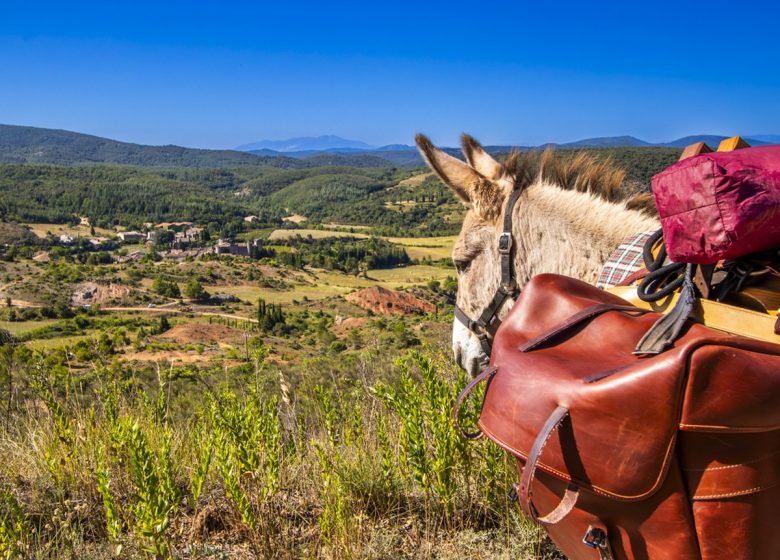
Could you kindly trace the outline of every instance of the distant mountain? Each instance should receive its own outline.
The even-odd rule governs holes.
[[[729,136],[709,135],[693,135],[677,139],[670,142],[654,144],[657,146],[683,148],[693,143],[704,142],[715,150],[720,142]],[[752,146],[757,146],[772,143],[759,137],[753,136],[748,137],[744,136],[745,141]],[[780,140],[780,136],[773,136],[777,138]],[[766,137],[772,137],[772,135],[766,135]]]
[[[238,151],[197,149],[174,146],[152,146],[127,143],[69,131],[0,124],[0,163],[42,163],[59,165],[96,164],[106,163],[152,167],[235,167],[251,165],[266,165],[282,168],[307,167],[295,158],[259,156]]]
[[[750,135],[750,138],[756,140],[764,142],[771,144],[780,144],[780,135],[774,134],[762,134],[760,135]]]
[[[408,145],[402,144],[391,144],[389,145],[381,146],[374,151],[417,151],[416,147]]]
[[[0,125],[0,163],[42,163],[59,165],[116,164],[149,167],[219,167],[226,168],[263,165],[286,169],[302,169],[322,166],[359,167],[418,166],[424,164],[414,145],[394,144],[374,148],[363,142],[331,136],[296,138],[284,141],[267,141],[241,146],[236,150],[212,150],[187,148],[176,146],[153,146],[134,144],[68,131],[9,125]],[[490,154],[504,154],[513,149],[539,149],[551,146],[560,149],[620,148],[639,148],[662,147],[679,149],[701,140],[715,148],[726,136],[710,135],[694,135],[662,143],[650,143],[631,136],[599,137],[558,144],[553,143],[536,146],[519,146],[499,145],[485,146]],[[780,135],[765,134],[745,137],[746,141],[754,146],[780,142]],[[447,153],[460,157],[460,149],[452,147],[443,147]]]
[[[703,142],[714,148],[718,146],[721,141],[727,138],[727,136],[709,135],[691,135],[674,140],[670,142],[660,143],[659,145],[666,147],[684,148],[689,145],[699,142]]]
[[[278,141],[272,140],[265,140],[238,146],[235,150],[242,151],[248,151],[255,152],[259,150],[267,149],[279,152],[332,151],[363,150],[372,150],[373,147],[361,141],[351,140],[332,135],[327,135],[316,137],[301,137]]]
[[[636,138],[632,136],[618,136],[614,137],[599,137],[561,144],[557,144],[556,147],[564,149],[591,148],[637,147],[650,147],[652,144]]]

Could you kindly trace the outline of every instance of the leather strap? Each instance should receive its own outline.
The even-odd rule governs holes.
[[[467,433],[463,430],[459,422],[458,416],[461,405],[465,399],[474,389],[479,383],[487,379],[489,381],[498,369],[494,365],[485,370],[467,384],[456,399],[453,408],[453,420],[456,427],[459,432],[465,439],[474,440],[482,436],[482,433],[478,428],[476,432]]]
[[[576,313],[554,327],[549,331],[539,336],[528,341],[519,347],[520,352],[527,352],[537,348],[550,340],[576,326],[584,321],[609,311],[615,311],[645,313],[650,310],[640,309],[632,305],[624,305],[605,303],[601,303],[586,308]]]
[[[552,525],[561,521],[574,507],[579,497],[579,487],[573,483],[569,484],[561,501],[551,512],[541,518],[532,502],[532,487],[539,459],[552,433],[557,429],[569,415],[569,411],[566,407],[558,406],[549,417],[536,439],[532,447],[523,470],[517,491],[518,499],[525,514],[534,521],[547,525]]]
[[[503,229],[498,238],[498,248],[500,256],[500,284],[493,297],[483,310],[477,320],[473,320],[459,307],[455,304],[455,319],[459,321],[478,337],[482,353],[479,361],[483,367],[487,367],[492,349],[491,340],[495,330],[492,325],[497,322],[498,313],[506,300],[517,296],[519,292],[513,272],[512,252],[513,246],[512,221],[514,208],[524,189],[516,189],[509,196],[503,218]]]
[[[696,298],[695,290],[692,279],[693,265],[688,264],[685,269],[680,297],[672,310],[658,319],[639,341],[633,353],[637,355],[655,355],[662,352],[672,345],[679,335],[693,308]]]

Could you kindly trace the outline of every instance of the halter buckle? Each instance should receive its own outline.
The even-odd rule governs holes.
[[[498,247],[499,253],[504,254],[509,254],[511,250],[512,246],[513,238],[511,232],[502,232],[498,238]]]

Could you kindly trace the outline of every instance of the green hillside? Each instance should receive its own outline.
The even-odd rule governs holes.
[[[232,150],[212,150],[185,148],[177,146],[151,146],[127,143],[89,135],[60,130],[8,125],[0,125],[0,163],[45,163],[63,165],[108,163],[138,166],[171,167],[232,167],[248,165],[268,165],[284,168],[307,167],[307,163],[292,158],[280,157],[264,157]]]
[[[60,166],[33,164],[0,164],[0,217],[5,221],[65,224],[85,215],[94,225],[105,227],[120,225],[134,227],[149,221],[191,221],[200,223],[239,224],[249,214],[261,216],[266,224],[279,224],[282,217],[293,213],[305,215],[310,224],[334,222],[350,225],[365,225],[390,235],[452,235],[459,230],[461,207],[449,190],[431,174],[421,182],[406,184],[405,179],[429,171],[423,168],[323,166],[286,169],[265,165],[212,168],[186,167],[160,168],[101,165]],[[677,160],[679,150],[672,148],[612,148],[593,150],[626,169],[630,189],[649,188],[651,176]],[[562,157],[572,157],[577,151],[561,150]],[[277,164],[286,160],[273,157],[267,159]],[[290,160],[300,165],[310,165],[304,160]]]
[[[240,205],[223,192],[208,185],[202,176],[199,180],[176,177],[176,173],[164,173],[147,170],[112,166],[64,167],[7,164],[0,166],[0,216],[4,221],[9,220],[24,222],[63,223],[73,221],[74,216],[88,216],[94,225],[102,226],[125,225],[138,225],[146,221],[187,221],[207,222],[218,216],[221,221],[246,214]]]

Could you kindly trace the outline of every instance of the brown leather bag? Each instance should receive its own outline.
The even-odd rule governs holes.
[[[739,337],[690,322],[671,348],[655,356],[632,355],[637,342],[659,317],[657,313],[639,309],[613,295],[576,280],[555,275],[539,275],[528,284],[495,336],[490,367],[469,385],[462,398],[479,380],[488,379],[479,425],[484,434],[517,458],[521,482],[514,487],[525,514],[543,524],[558,548],[571,559],[780,559],[780,528],[776,527],[780,510],[780,345]]]

